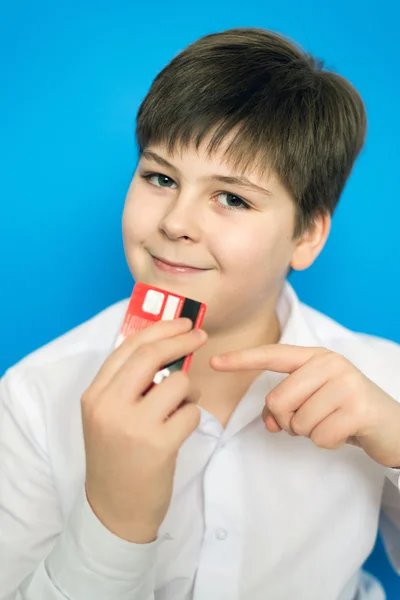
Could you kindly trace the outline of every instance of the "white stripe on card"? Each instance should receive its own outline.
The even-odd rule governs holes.
[[[164,320],[170,320],[174,319],[179,302],[179,298],[172,295],[169,295],[167,299],[163,313],[161,319]]]

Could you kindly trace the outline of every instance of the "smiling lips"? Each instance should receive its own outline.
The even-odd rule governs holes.
[[[176,263],[164,260],[154,256],[152,256],[154,262],[157,268],[165,272],[173,273],[178,274],[188,274],[193,273],[191,274],[207,271],[208,269],[197,268],[181,263]]]

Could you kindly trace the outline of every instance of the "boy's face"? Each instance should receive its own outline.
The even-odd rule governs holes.
[[[255,172],[246,174],[251,182],[263,189],[258,189],[230,180],[242,174],[233,171],[223,159],[223,149],[209,158],[202,145],[197,151],[194,147],[179,153],[169,154],[164,146],[147,147],[141,158],[127,194],[123,218],[123,230],[124,246],[128,264],[134,279],[207,303],[205,327],[209,332],[233,329],[244,324],[261,322],[274,307],[275,301],[300,242],[293,239],[295,220],[295,207],[288,192],[273,174],[261,179]],[[174,268],[156,259],[186,266],[193,269]]]

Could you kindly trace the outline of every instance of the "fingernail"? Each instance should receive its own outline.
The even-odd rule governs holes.
[[[197,330],[193,330],[193,334],[200,340],[198,341],[203,341],[207,339],[207,334],[204,330],[200,329],[195,329]]]
[[[186,317],[183,317],[178,320],[183,324],[187,326],[188,324],[192,325],[192,320]]]

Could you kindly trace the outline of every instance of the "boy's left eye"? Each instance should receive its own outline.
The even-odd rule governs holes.
[[[220,196],[227,196],[225,202],[217,202],[221,207],[228,210],[246,210],[250,208],[246,201],[236,195],[229,192],[220,192],[217,194],[217,198]],[[163,175],[162,173],[144,173],[141,177],[157,187],[171,188],[172,186],[167,184],[171,183],[176,185],[173,179],[167,175]],[[151,180],[154,178],[158,183],[153,183]],[[162,181],[164,183],[159,183]]]

